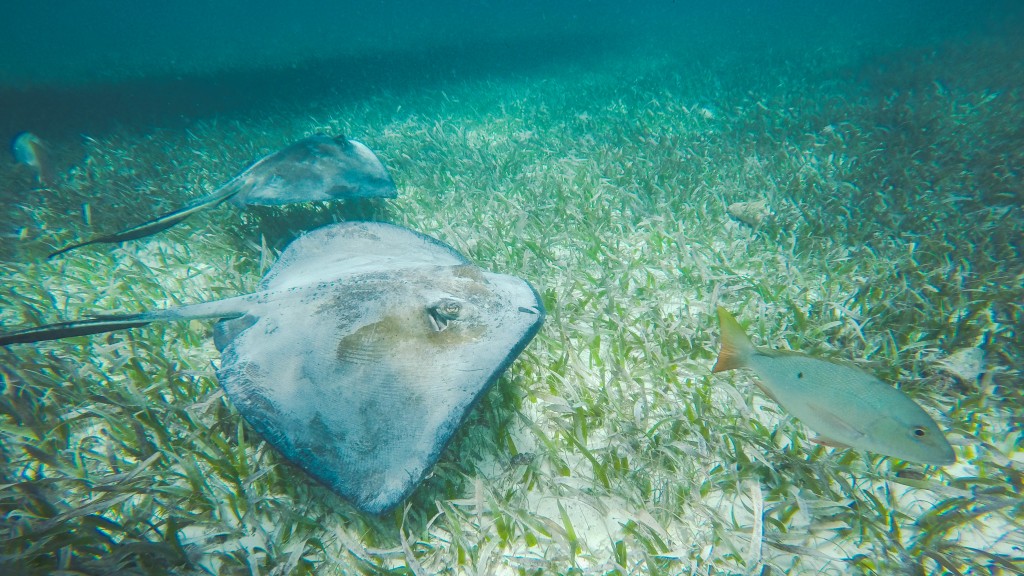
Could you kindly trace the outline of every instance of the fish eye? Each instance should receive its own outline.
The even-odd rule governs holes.
[[[921,438],[925,436],[926,436],[927,432],[925,428],[919,426],[914,428],[913,427],[912,432],[915,437]]]
[[[445,330],[451,322],[457,320],[462,312],[462,305],[459,301],[452,299],[444,299],[436,304],[428,308],[428,318],[433,329],[437,332]]]

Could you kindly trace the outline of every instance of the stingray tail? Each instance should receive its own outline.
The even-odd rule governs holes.
[[[96,236],[83,242],[73,244],[60,249],[50,254],[47,258],[51,259],[59,255],[84,246],[101,243],[118,243],[148,236],[172,227],[194,214],[205,209],[217,206],[239,193],[242,188],[230,185],[233,181],[212,194],[202,197],[183,207],[138,225],[111,234]]]
[[[0,345],[47,341],[79,336],[103,333],[144,326],[154,321],[173,321],[197,319],[231,319],[241,317],[247,310],[248,295],[220,300],[133,314],[101,315],[74,321],[49,324],[0,334]]]
[[[98,316],[76,321],[57,323],[0,334],[0,345],[46,341],[78,336],[102,333],[143,326],[149,323],[154,319],[145,314],[127,314],[121,315]]]

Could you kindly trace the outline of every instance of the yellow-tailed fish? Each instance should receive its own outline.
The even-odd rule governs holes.
[[[750,368],[760,378],[759,387],[785,409],[821,436],[822,443],[861,449],[909,461],[940,466],[954,463],[956,458],[953,450],[932,418],[904,393],[861,370],[794,352],[760,349],[754,346],[738,322],[728,311],[719,307],[718,312],[721,328],[721,351],[713,369],[714,373],[739,368]]]
[[[35,172],[37,182],[44,187],[54,181],[53,169],[49,160],[48,148],[38,136],[29,132],[22,132],[16,136],[12,143],[12,151],[17,162],[31,167]]]

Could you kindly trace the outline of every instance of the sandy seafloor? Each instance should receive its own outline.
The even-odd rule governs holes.
[[[448,52],[445,65],[417,70],[430,56],[361,61],[358,76],[345,60],[181,81],[162,103],[133,102],[118,86],[155,99],[164,85],[140,79],[81,89],[81,100],[108,116],[75,115],[75,88],[6,91],[5,130],[23,119],[49,143],[59,178],[49,189],[35,189],[29,169],[0,159],[1,321],[5,328],[221,298],[251,290],[289,237],[317,225],[343,219],[383,219],[438,237],[484,268],[527,278],[538,290],[549,313],[544,329],[471,414],[423,485],[399,509],[379,517],[362,514],[283,460],[247,427],[217,385],[210,323],[196,321],[0,350],[0,573],[21,574],[1022,574],[1024,466],[1021,338],[1024,271],[1024,44],[1008,24],[912,42],[893,38],[816,44],[814,50],[761,38],[742,43],[702,41],[598,42],[581,35],[574,50],[538,38],[517,46],[491,46],[474,60]],[[956,448],[958,463],[941,469],[813,443],[814,434],[759,392],[749,371],[710,375],[718,346],[717,305],[736,313],[757,343],[854,363],[897,385],[933,415]],[[48,262],[48,251],[78,238],[136,223],[212,190],[259,157],[316,132],[351,134],[375,150],[397,181],[397,200],[239,211],[223,206],[149,239],[85,248]],[[401,78],[364,68],[374,62],[401,69]]]

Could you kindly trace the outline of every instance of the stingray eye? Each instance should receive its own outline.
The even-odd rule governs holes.
[[[462,311],[462,304],[456,300],[450,299],[444,299],[428,309],[428,315],[433,329],[438,332],[442,331],[448,327],[451,322],[457,320]]]
[[[926,436],[927,432],[925,428],[919,426],[912,428],[912,434],[918,438],[922,438]]]

